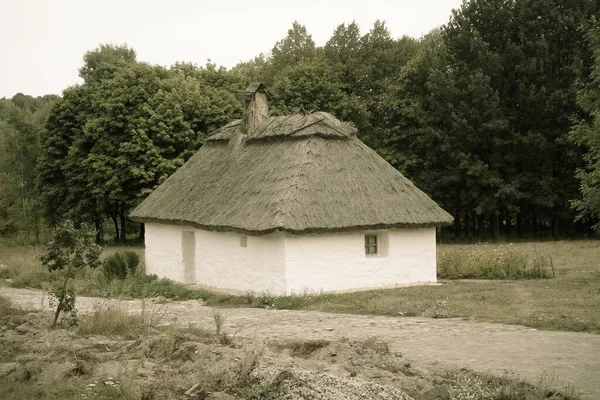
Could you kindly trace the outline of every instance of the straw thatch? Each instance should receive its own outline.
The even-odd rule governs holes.
[[[250,234],[264,234],[277,230],[295,233],[305,233],[402,227],[430,227],[450,224],[453,218],[379,155],[356,138],[356,129],[339,121],[330,114],[320,112],[309,115],[297,115],[267,118],[249,137],[241,133],[240,121],[235,121],[216,131],[196,154],[161,185],[131,213],[131,217],[140,222],[158,222],[188,225],[207,230],[234,231]]]

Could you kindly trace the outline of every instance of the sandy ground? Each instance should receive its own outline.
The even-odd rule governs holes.
[[[541,331],[520,326],[476,322],[459,319],[435,319],[408,317],[397,318],[313,312],[240,308],[218,310],[225,318],[224,331],[231,335],[250,338],[273,338],[282,339],[293,338],[338,340],[342,338],[357,339],[376,337],[386,341],[393,351],[401,353],[407,358],[423,363],[440,367],[467,368],[477,371],[500,375],[507,373],[515,374],[535,384],[545,374],[558,379],[559,384],[570,384],[581,393],[583,399],[600,399],[600,335],[580,333]],[[112,300],[84,297],[77,297],[77,307],[80,313],[92,312],[97,306],[117,303],[131,312],[144,310],[163,315],[162,324],[199,325],[210,329],[213,325],[213,308],[204,306],[198,301],[170,302],[162,304],[137,300]],[[0,287],[0,295],[10,297],[15,303],[30,309],[48,309],[48,302],[43,292],[35,290]]]

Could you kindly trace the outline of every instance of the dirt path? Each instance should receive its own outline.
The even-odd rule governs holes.
[[[535,384],[544,373],[558,379],[558,384],[571,384],[582,394],[583,399],[600,399],[600,335],[580,333],[540,331],[526,327],[467,321],[459,319],[398,318],[281,310],[242,309],[220,309],[220,313],[225,317],[224,331],[237,336],[267,338],[339,339],[343,337],[355,339],[377,336],[387,341],[392,349],[403,354],[406,358],[439,366],[465,367],[475,370],[495,374],[514,373]],[[163,304],[149,303],[144,306],[147,311],[164,314],[163,323],[194,324],[213,329],[213,308],[204,306],[195,301],[186,301]],[[42,291],[1,287],[0,293],[27,308],[48,309],[48,303]],[[132,312],[141,311],[143,306],[141,300],[109,300],[85,297],[78,297],[77,306],[81,313],[93,311],[97,306],[118,303]]]

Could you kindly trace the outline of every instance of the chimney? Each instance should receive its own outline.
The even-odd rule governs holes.
[[[251,136],[262,123],[268,119],[268,94],[263,84],[259,82],[250,84],[243,94],[242,96],[244,104],[244,108],[242,120],[242,133],[247,136]]]

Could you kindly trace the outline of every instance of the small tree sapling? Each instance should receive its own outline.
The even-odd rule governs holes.
[[[76,271],[84,269],[85,267],[94,268],[100,265],[100,255],[102,251],[101,247],[95,243],[96,234],[93,228],[87,224],[82,223],[80,228],[76,228],[72,221],[67,220],[59,224],[54,231],[50,241],[47,245],[47,251],[41,258],[42,264],[51,271],[65,270],[64,279],[61,285],[51,295],[53,299],[51,305],[56,306],[52,329],[56,326],[60,312],[76,317],[75,303],[75,294],[73,290],[68,288],[68,282],[74,275]]]

